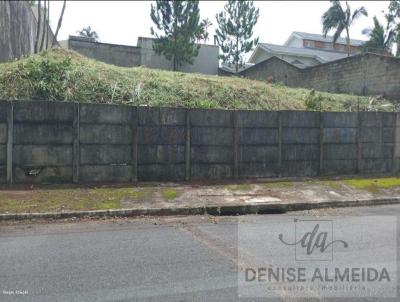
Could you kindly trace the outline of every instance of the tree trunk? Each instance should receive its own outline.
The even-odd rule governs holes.
[[[47,12],[47,1],[45,0],[44,3],[44,10],[42,28],[41,42],[40,43],[39,51],[42,51],[43,49],[44,43],[44,39],[46,30],[45,30],[47,26],[46,18]]]
[[[36,53],[38,52],[39,40],[41,28],[41,0],[38,0],[38,14],[37,27],[36,31],[37,30],[36,34],[35,45],[34,52]]]
[[[347,34],[346,38],[347,50],[348,56],[350,56],[350,41],[349,28],[346,28],[346,34]]]
[[[50,0],[48,2],[47,16],[48,24],[48,26],[46,28],[46,50],[48,49],[49,39],[50,24],[48,23],[50,23],[49,19],[50,15]]]
[[[235,67],[236,73],[238,73],[239,65],[238,67],[239,63],[239,52],[238,48],[239,44],[239,38],[240,37],[236,36],[236,52],[235,63]]]
[[[395,56],[398,57],[400,56],[400,32],[399,32],[396,39],[396,51]]]
[[[57,37],[62,24],[63,17],[66,5],[66,0],[64,0],[62,9],[61,14],[59,18],[56,31],[53,38],[52,45],[53,47],[57,42]]]

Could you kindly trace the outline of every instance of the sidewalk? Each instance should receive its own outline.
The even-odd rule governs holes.
[[[95,217],[110,216],[173,215],[192,215],[199,214],[222,215],[277,213],[318,208],[400,203],[400,178],[356,178],[358,179],[300,180],[269,180],[228,184],[176,184],[172,183],[162,184],[146,183],[135,186],[131,185],[115,186],[87,186],[83,187],[71,186],[56,186],[26,187],[22,186],[0,187],[0,220],[43,218]]]

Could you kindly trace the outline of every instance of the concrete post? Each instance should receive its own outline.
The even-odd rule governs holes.
[[[358,175],[361,171],[362,152],[361,133],[361,115],[359,110],[357,113],[357,159],[356,172]]]
[[[138,127],[139,113],[137,105],[136,107],[132,107],[132,115],[131,113],[132,119],[131,123],[132,135],[132,182],[137,183],[138,181]]]
[[[239,177],[239,135],[238,118],[238,114],[237,110],[232,112],[233,122],[233,136],[234,134],[233,141],[233,161],[234,159],[233,166],[233,175],[234,179],[238,179]]]
[[[79,181],[80,159],[80,107],[79,103],[74,103],[73,124],[73,183],[78,183]]]
[[[319,169],[318,173],[320,176],[323,172],[323,152],[324,130],[324,114],[321,110],[320,113],[320,126],[319,145]]]
[[[283,115],[282,111],[279,111],[278,114],[278,165],[279,173],[278,177],[281,177],[282,175],[282,113]]]
[[[13,175],[13,102],[9,102],[8,110],[7,115],[7,154],[6,161],[7,159],[6,166],[6,176],[7,184],[11,184],[14,182]]]
[[[186,109],[186,129],[185,133],[186,137],[185,142],[185,180],[188,181],[190,180],[191,168],[190,158],[191,148],[191,128],[190,113],[190,109]]]
[[[379,119],[380,134],[379,141],[380,149],[382,155],[383,153],[383,158],[384,156],[384,127],[383,118],[383,114],[382,114],[378,112],[377,114]],[[385,169],[385,172],[391,172],[390,169],[388,170]]]
[[[399,121],[400,116],[398,112],[394,112],[393,115],[394,115],[393,120],[393,144],[392,165],[392,173],[398,173],[399,169],[400,146],[400,125],[398,119]]]

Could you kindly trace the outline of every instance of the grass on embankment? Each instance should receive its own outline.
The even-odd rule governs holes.
[[[57,100],[83,102],[92,102],[173,107],[272,110],[284,109],[299,110],[307,109],[305,103],[310,100],[319,106],[320,99],[324,110],[346,111],[355,109],[359,100],[361,109],[369,107],[371,103],[378,105],[387,102],[369,97],[360,97],[343,94],[315,93],[306,89],[290,88],[283,85],[232,77],[225,77],[156,70],[142,67],[124,68],[110,65],[84,57],[73,51],[55,48],[49,51],[4,64],[0,64],[0,99],[7,100],[29,100],[33,99],[44,100]]]

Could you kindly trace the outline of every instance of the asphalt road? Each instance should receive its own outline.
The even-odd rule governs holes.
[[[286,301],[285,294],[281,298],[239,299],[238,294],[238,217],[207,217],[199,216],[195,217],[148,219],[124,219],[70,222],[0,225],[0,301],[197,301]],[[291,213],[286,215],[334,216],[369,215],[377,215],[400,216],[400,206],[381,206],[374,207],[338,209]],[[247,224],[272,222],[278,215],[242,216]],[[302,301],[348,301],[352,299],[325,300],[317,296],[314,298],[298,299]],[[351,301],[400,301],[399,298],[386,299],[364,298]],[[378,252],[385,251],[386,239],[382,234],[382,242],[374,242],[375,246],[384,248]],[[366,246],[359,248],[374,250],[365,237]]]

